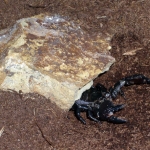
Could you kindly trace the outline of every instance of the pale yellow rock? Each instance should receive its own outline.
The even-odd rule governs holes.
[[[22,19],[17,21],[15,25],[11,28],[0,31],[0,88],[5,90],[10,89],[18,91],[21,90],[25,93],[31,92],[35,92],[45,96],[53,101],[61,108],[67,110],[73,105],[74,101],[80,98],[83,91],[90,88],[93,84],[93,80],[101,73],[106,72],[115,60],[114,58],[110,56],[109,51],[111,47],[108,39],[112,38],[108,36],[104,36],[99,33],[98,35],[90,35],[81,29],[78,22],[71,21],[65,17],[57,16],[50,16],[42,14],[34,17]]]

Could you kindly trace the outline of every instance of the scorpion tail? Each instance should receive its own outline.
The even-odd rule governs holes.
[[[150,84],[150,79],[146,77],[142,74],[137,74],[127,77],[124,78],[125,82],[125,86],[135,85],[146,84]]]
[[[150,78],[145,77],[143,74],[134,74],[136,75],[129,76],[124,78],[120,80],[112,87],[110,87],[109,91],[112,98],[113,99],[115,99],[117,97],[118,93],[125,98],[123,91],[120,89],[124,86],[136,85],[145,84],[150,84]]]

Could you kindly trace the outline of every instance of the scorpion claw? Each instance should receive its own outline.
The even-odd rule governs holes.
[[[120,119],[114,116],[110,116],[107,121],[115,124],[122,124],[128,122],[126,120]]]
[[[120,111],[122,109],[127,105],[123,104],[120,104],[122,105],[118,105],[114,106],[113,110],[114,108],[114,112]]]
[[[111,87],[108,89],[103,85],[99,83],[94,88],[94,86],[87,90],[83,92],[81,98],[77,100],[76,100],[74,104],[70,110],[73,110],[77,119],[81,121],[84,124],[86,124],[85,120],[81,117],[80,113],[82,112],[86,112],[88,118],[96,122],[105,121],[112,122],[110,123],[120,124],[125,123],[128,121],[115,117],[113,114],[118,111],[119,111],[125,107],[125,104],[118,105],[114,105],[112,100],[116,98],[117,98],[118,94],[120,94],[126,100],[125,95],[122,89],[125,86],[135,85],[146,84],[150,84],[150,78],[148,78],[145,76],[141,74],[134,74],[136,75],[129,76],[122,79],[115,83],[113,87]]]

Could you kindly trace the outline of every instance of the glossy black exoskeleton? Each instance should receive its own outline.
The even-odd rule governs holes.
[[[83,124],[86,124],[85,120],[81,117],[80,113],[82,112],[86,112],[87,113],[87,117],[92,120],[98,122],[103,121],[107,121],[112,123],[119,124],[125,123],[128,121],[121,119],[120,119],[114,116],[114,113],[124,108],[126,106],[123,104],[119,105],[115,105],[114,106],[113,101],[118,95],[119,94],[125,98],[124,92],[120,89],[124,86],[136,85],[141,84],[150,84],[150,79],[141,74],[137,74],[135,75],[129,76],[124,78],[120,80],[112,87],[111,87],[107,90],[103,85],[99,83],[94,87],[92,87],[88,90],[84,92],[79,100],[76,100],[74,104],[71,109],[72,110],[75,112],[75,115],[79,121],[80,120]]]

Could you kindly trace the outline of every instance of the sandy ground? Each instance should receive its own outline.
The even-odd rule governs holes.
[[[21,95],[12,91],[0,91],[0,149],[5,150],[72,150],[76,149],[81,150],[110,150],[146,150],[150,149],[150,85],[137,85],[123,88],[127,98],[126,102],[120,97],[113,103],[124,103],[127,105],[125,109],[117,113],[116,116],[119,116],[128,120],[127,124],[117,125],[105,122],[98,124],[90,120],[86,119],[87,125],[81,124],[75,117],[73,112],[65,112],[61,110],[54,104],[44,97],[37,94],[27,94]],[[69,16],[72,20],[81,20],[81,27],[89,33],[102,32],[109,33],[113,35],[111,43],[112,45],[111,53],[116,59],[116,63],[112,66],[108,72],[98,77],[94,82],[94,84],[99,82],[103,84],[107,87],[113,86],[118,80],[126,76],[140,73],[150,78],[150,18],[149,20],[150,12],[150,0],[122,0],[118,1],[110,0],[66,0],[63,1],[59,0],[33,0],[33,2],[20,0],[1,0],[0,11],[0,29],[6,28],[14,24],[17,19],[32,16],[41,13],[48,12],[51,14],[57,14]],[[83,113],[84,118],[86,118],[85,113]]]

